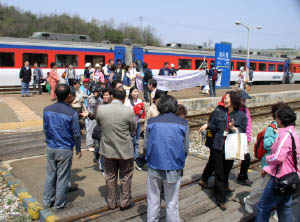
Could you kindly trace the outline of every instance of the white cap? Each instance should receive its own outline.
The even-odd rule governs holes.
[[[240,67],[240,71],[244,71],[244,67],[242,67],[244,66]]]
[[[85,67],[87,67],[91,66],[91,63],[87,63],[86,62]]]
[[[95,68],[100,68],[101,67],[99,63],[98,62],[95,66]]]
[[[173,64],[171,64],[171,67],[175,67],[175,65]]]

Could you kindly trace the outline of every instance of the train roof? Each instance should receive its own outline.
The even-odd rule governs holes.
[[[89,48],[110,49],[112,49],[116,45],[109,44],[105,44],[93,42],[83,42],[67,41],[47,40],[42,39],[24,38],[1,37],[0,37],[0,43],[3,44],[7,44],[26,45],[37,45],[37,46],[41,45],[46,46],[64,47]]]

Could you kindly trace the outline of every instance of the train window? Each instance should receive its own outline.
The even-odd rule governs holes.
[[[202,59],[198,60],[195,60],[195,68],[198,69],[201,65],[202,67],[202,68],[206,65],[207,65],[205,61]]]
[[[275,64],[269,64],[268,67],[268,71],[275,71]]]
[[[234,62],[231,62],[231,70],[234,70]]]
[[[296,67],[294,67],[294,71],[292,72],[296,73]]]
[[[277,71],[279,72],[283,72],[284,68],[284,66],[280,64],[278,65],[277,66]]]
[[[259,71],[266,71],[266,64],[264,63],[259,63]]]
[[[245,62],[237,62],[237,70],[240,70],[241,67],[244,67],[245,70]]]
[[[255,63],[250,63],[250,66],[254,72],[255,71],[257,70],[257,64]]]
[[[179,66],[183,69],[192,69],[192,60],[190,59],[179,59],[178,62]]]
[[[78,67],[78,56],[76,55],[58,55],[57,53],[56,58],[56,63],[57,67],[66,67],[70,64],[71,64],[75,67]]]
[[[40,67],[48,67],[48,54],[44,54],[28,53],[24,53],[23,56],[23,64],[25,61],[29,61],[30,65],[31,66],[32,66],[37,62]]]
[[[105,65],[105,56],[91,55],[85,55],[85,63],[91,63],[93,67],[94,67],[96,63],[98,63],[103,66]]]
[[[14,67],[15,64],[14,53],[1,52],[0,55],[0,67]]]

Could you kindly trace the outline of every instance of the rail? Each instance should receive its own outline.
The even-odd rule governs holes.
[[[199,128],[208,121],[209,117],[212,114],[210,113],[204,113],[202,114],[196,114],[187,116],[186,118],[189,122],[189,126],[191,130],[195,130]],[[252,107],[249,107],[249,110],[252,118],[257,118],[265,116],[268,116],[272,114],[271,111],[271,107],[275,104],[267,104],[269,105],[264,105]],[[286,102],[286,104],[290,105],[293,110],[299,110],[300,108],[300,101],[293,101],[289,102]],[[264,111],[259,111],[262,110]]]

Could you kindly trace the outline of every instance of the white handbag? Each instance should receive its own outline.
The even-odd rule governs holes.
[[[232,134],[228,134],[225,141],[225,159],[228,160],[244,160],[244,156],[247,152],[248,148],[247,141],[247,137],[246,133],[236,133]]]

